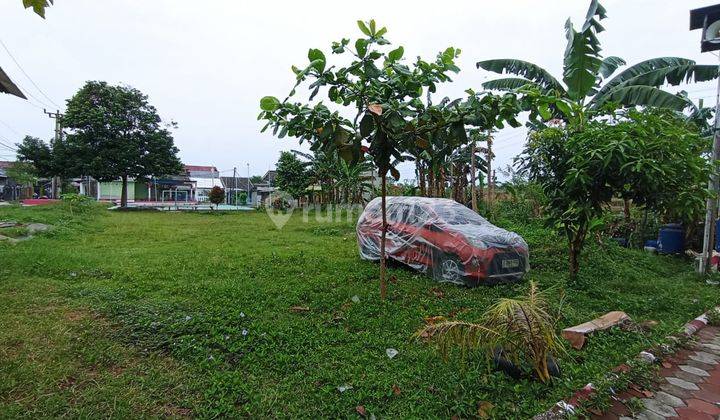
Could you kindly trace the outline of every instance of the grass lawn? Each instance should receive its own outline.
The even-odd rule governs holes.
[[[647,334],[614,330],[592,337],[583,351],[572,351],[560,360],[565,375],[551,385],[513,380],[490,370],[480,357],[441,359],[432,346],[411,339],[425,317],[440,315],[473,321],[498,297],[518,295],[527,289],[527,283],[472,289],[434,283],[430,278],[396,266],[389,271],[395,278],[386,301],[379,301],[377,264],[359,260],[352,221],[319,222],[296,213],[282,230],[277,230],[264,213],[95,212],[73,216],[61,206],[29,208],[0,207],[0,220],[35,221],[56,225],[55,229],[17,245],[0,243],[0,416],[150,416],[165,415],[281,417],[355,417],[357,405],[380,417],[476,417],[480,403],[492,402],[495,418],[529,418],[649,346],[719,301],[719,290],[694,276],[689,262],[678,258],[654,256],[609,245],[591,244],[583,257],[580,279],[567,285],[565,247],[561,238],[536,223],[499,220],[498,224],[522,234],[530,245],[532,270],[526,278],[549,290],[553,305],[565,300],[560,327],[581,323],[610,310],[624,310],[637,321],[658,320],[659,325]],[[389,347],[400,352],[391,360],[385,353]]]

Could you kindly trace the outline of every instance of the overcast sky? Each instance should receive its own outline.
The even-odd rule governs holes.
[[[285,96],[294,80],[290,65],[306,66],[308,47],[320,48],[329,56],[330,42],[346,37],[356,38],[359,34],[355,21],[373,18],[388,29],[387,39],[405,47],[405,57],[421,56],[429,60],[449,45],[462,49],[460,74],[439,93],[459,98],[467,88],[481,89],[481,83],[496,76],[476,69],[474,62],[494,58],[519,58],[539,64],[560,78],[565,43],[563,25],[568,16],[581,25],[589,1],[576,0],[432,1],[276,1],[248,2],[233,0],[194,1],[188,0],[58,0],[47,12],[46,21],[22,7],[22,0],[1,0],[0,5],[0,38],[32,80],[27,77],[0,45],[0,65],[30,98],[29,102],[7,95],[0,95],[0,141],[13,144],[27,134],[49,140],[53,132],[53,123],[41,109],[61,107],[89,79],[134,86],[147,94],[164,119],[177,121],[179,128],[173,133],[183,161],[188,164],[213,165],[230,175],[234,166],[245,176],[249,162],[251,174],[262,174],[273,166],[281,150],[298,149],[297,140],[288,138],[280,140],[259,132],[262,124],[256,120],[262,95]],[[710,64],[718,61],[712,54],[699,54],[700,31],[688,32],[689,9],[715,4],[718,0],[603,0],[609,16],[603,23],[607,31],[599,35],[606,55],[617,55],[632,63],[658,56],[682,56]],[[522,149],[524,130],[505,129],[496,135],[497,166],[504,166]],[[688,86],[691,96],[713,103],[713,84]],[[0,146],[0,160],[13,158],[12,152]],[[402,170],[403,179],[413,177],[412,167]]]

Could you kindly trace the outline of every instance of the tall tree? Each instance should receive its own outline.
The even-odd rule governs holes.
[[[310,184],[310,175],[307,169],[308,164],[299,160],[294,153],[285,151],[281,153],[276,166],[276,171],[275,186],[282,191],[291,195],[293,198],[298,199],[307,193],[307,189]]]
[[[26,136],[21,143],[16,143],[18,161],[22,162],[26,162],[32,165],[34,174],[37,177],[49,178],[58,175],[57,164],[54,157],[52,148],[45,142],[38,138],[30,136]]]
[[[172,136],[169,129],[176,124],[163,124],[154,106],[150,105],[147,96],[138,90],[127,86],[110,86],[106,82],[90,81],[67,102],[67,110],[62,120],[63,126],[70,131],[62,145],[68,152],[62,159],[64,165],[74,168],[75,175],[90,175],[101,181],[122,180],[121,207],[127,207],[127,193],[128,177],[147,179],[152,176],[181,173],[182,168]]]
[[[495,59],[477,62],[477,67],[500,74],[508,73],[518,76],[502,78],[483,83],[485,89],[508,91],[523,88],[541,92],[544,98],[537,110],[543,119],[557,118],[582,124],[591,115],[615,104],[623,106],[650,106],[682,110],[692,106],[692,102],[684,95],[676,95],[662,90],[661,86],[668,84],[673,86],[693,81],[698,82],[712,80],[718,76],[718,65],[699,65],[693,60],[675,57],[663,57],[650,59],[629,67],[612,77],[627,62],[616,56],[603,57],[597,34],[605,30],[599,22],[606,17],[606,9],[596,0],[591,0],[585,20],[580,30],[576,30],[569,18],[565,25],[567,44],[564,56],[562,82],[538,65],[517,59]]]

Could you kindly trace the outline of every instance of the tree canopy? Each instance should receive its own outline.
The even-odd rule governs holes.
[[[275,180],[276,187],[297,199],[306,194],[307,187],[310,185],[310,175],[307,169],[308,165],[300,160],[294,153],[282,151],[276,167],[277,172]]]
[[[710,174],[710,164],[702,155],[709,147],[708,140],[700,135],[696,127],[669,110],[648,109],[642,112],[631,110],[617,116],[619,122],[612,124],[602,121],[591,121],[581,130],[568,126],[551,127],[532,133],[526,149],[520,158],[521,170],[541,186],[548,200],[545,212],[548,220],[566,234],[570,247],[570,274],[576,276],[579,269],[578,257],[583,247],[586,235],[595,227],[600,225],[600,218],[614,196],[621,195],[630,198],[637,204],[659,212],[676,221],[692,220],[692,212],[701,212],[707,195],[704,185]]]
[[[147,96],[138,90],[127,86],[112,86],[104,82],[90,81],[68,101],[66,111],[61,123],[70,131],[62,145],[66,153],[60,162],[73,169],[74,175],[90,175],[101,181],[110,181],[122,178],[123,186],[121,205],[125,206],[127,202],[127,178],[147,179],[152,176],[181,173],[182,165],[177,155],[178,151],[169,130],[175,123],[163,124],[155,108],[149,104]]]

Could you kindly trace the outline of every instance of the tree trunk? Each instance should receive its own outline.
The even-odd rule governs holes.
[[[569,264],[570,278],[575,279],[579,272],[579,253],[575,247],[571,243],[569,253]]]
[[[381,194],[382,224],[381,234],[380,255],[380,295],[383,300],[386,298],[387,291],[386,276],[386,260],[385,247],[387,227],[386,198],[386,175],[384,172],[381,177]]]
[[[623,198],[623,210],[625,221],[629,223],[631,218],[630,207],[630,200],[626,198]]]
[[[569,242],[569,263],[570,275],[571,279],[576,279],[579,272],[579,259],[582,249],[586,232],[577,231]]]
[[[416,166],[418,178],[418,182],[419,192],[422,197],[426,196],[425,179],[424,169],[422,163],[419,159],[417,162],[416,160]]]
[[[127,206],[127,198],[128,194],[127,190],[128,184],[128,176],[123,174],[122,179],[121,200],[121,208],[126,208]]]
[[[427,179],[427,187],[426,191],[427,193],[426,197],[433,197],[434,195],[433,193],[435,188],[435,184],[434,173],[432,169],[433,168],[428,168]]]
[[[488,135],[487,142],[487,187],[487,202],[489,206],[491,206],[494,198],[494,184],[492,168],[492,161],[493,157],[492,148],[493,140],[491,135]]]
[[[472,210],[477,213],[478,211],[477,199],[476,180],[476,143],[477,142],[473,141],[471,152],[471,169],[470,167],[471,190]]]

